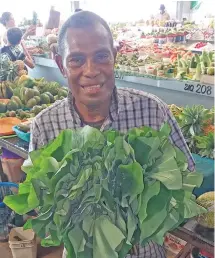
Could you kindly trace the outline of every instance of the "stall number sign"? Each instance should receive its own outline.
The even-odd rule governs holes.
[[[191,92],[203,95],[210,96],[212,95],[212,87],[214,86],[212,86],[201,84],[192,85],[192,84],[185,83],[184,87],[184,91]]]

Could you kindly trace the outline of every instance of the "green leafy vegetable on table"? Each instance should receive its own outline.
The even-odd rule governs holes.
[[[69,258],[101,258],[124,258],[129,252],[133,245],[139,243],[143,245],[151,239],[162,245],[165,233],[178,227],[184,220],[205,212],[205,209],[198,205],[192,195],[193,188],[201,186],[203,178],[201,174],[188,172],[186,158],[182,152],[171,144],[169,140],[170,128],[165,124],[159,132],[147,127],[131,129],[126,135],[113,130],[102,132],[88,126],[78,130],[65,130],[53,141],[41,149],[30,153],[31,160],[26,162],[22,169],[27,173],[26,181],[20,185],[18,195],[5,197],[4,202],[12,209],[21,215],[29,211],[37,208],[39,216],[26,222],[25,228],[32,228],[41,239],[43,246],[58,246],[63,242],[67,250]]]

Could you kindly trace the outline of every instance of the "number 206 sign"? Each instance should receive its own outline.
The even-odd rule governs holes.
[[[197,94],[208,96],[209,96],[213,97],[213,86],[201,84],[197,84],[193,85],[191,84],[185,83],[184,87],[184,91],[191,92]]]

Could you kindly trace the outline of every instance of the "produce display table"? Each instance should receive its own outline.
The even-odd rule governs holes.
[[[205,232],[201,233],[201,236],[196,230],[197,223],[195,220],[191,220],[182,227],[180,227],[176,230],[170,233],[187,242],[188,244],[180,256],[181,258],[186,257],[187,249],[191,250],[192,247],[196,247],[200,249],[202,249],[208,252],[209,253],[214,254],[214,231],[212,232]],[[13,137],[15,138],[4,139],[0,139],[0,147],[3,147],[10,151],[11,151],[19,155],[25,159],[28,157],[28,143],[18,139],[17,137]],[[47,255],[49,256],[40,256],[38,257],[51,258],[57,258],[61,256],[51,256]],[[1,248],[6,248],[0,244],[0,251],[1,253]],[[11,256],[2,256],[8,258]]]
[[[214,89],[214,85],[207,85],[192,81],[179,81],[172,79],[153,79],[145,77],[131,76],[124,72],[117,71],[115,72],[116,86],[119,87],[125,88],[127,87],[145,91],[153,94],[164,100],[168,104],[174,104],[178,106],[195,105],[204,105],[205,108],[213,108]],[[60,71],[55,61],[51,59],[43,58],[39,57],[35,57],[35,69],[29,69],[29,75],[34,78],[39,78],[44,77],[48,81],[55,81],[59,83],[64,86],[68,86],[67,80],[63,76]]]

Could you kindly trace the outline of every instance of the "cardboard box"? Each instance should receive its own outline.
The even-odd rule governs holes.
[[[214,85],[214,81],[215,77],[211,75],[202,75],[200,81],[200,83],[205,84],[207,84]]]
[[[187,243],[186,241],[182,240],[179,238],[169,233],[167,233],[165,237],[164,244],[165,249],[166,249],[169,254],[170,258],[172,253],[172,255],[177,255],[185,246]]]

